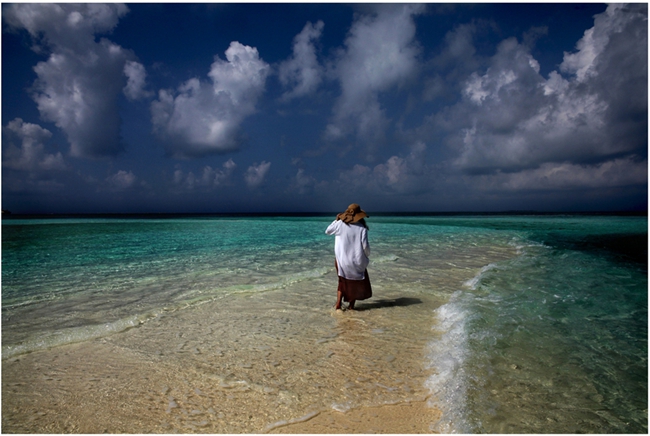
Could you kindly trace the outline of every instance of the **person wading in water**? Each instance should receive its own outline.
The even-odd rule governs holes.
[[[324,233],[335,236],[335,265],[338,276],[337,300],[334,308],[340,311],[342,301],[349,302],[348,310],[353,310],[356,300],[364,300],[373,296],[367,268],[369,262],[370,248],[367,235],[368,229],[364,218],[370,217],[354,202],[343,212],[337,215],[336,219],[328,227]]]

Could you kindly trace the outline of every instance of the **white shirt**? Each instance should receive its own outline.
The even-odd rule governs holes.
[[[361,280],[365,279],[365,270],[369,263],[370,248],[367,236],[367,229],[359,223],[347,224],[340,220],[336,220],[328,226],[325,233],[329,235],[335,235],[335,255],[338,266],[338,275],[344,278],[352,280]]]

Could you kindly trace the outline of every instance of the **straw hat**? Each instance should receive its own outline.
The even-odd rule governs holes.
[[[357,222],[364,218],[369,217],[366,212],[362,210],[358,204],[354,203],[349,205],[346,211],[338,214],[337,218],[348,224]]]

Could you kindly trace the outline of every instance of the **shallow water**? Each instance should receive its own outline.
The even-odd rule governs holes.
[[[445,432],[647,432],[647,265],[647,248],[637,241],[647,237],[647,219],[635,217],[374,217],[369,220],[372,252],[369,272],[375,296],[358,304],[359,312],[333,312],[336,282],[333,264],[333,239],[324,234],[329,218],[64,219],[3,221],[2,282],[3,360],[64,344],[100,340],[160,364],[170,371],[168,385],[156,386],[169,415],[161,430],[253,432],[324,409],[347,410],[354,407],[427,399],[443,411],[443,419],[430,428]],[[179,367],[183,369],[187,385],[171,382]]]
[[[492,218],[491,228],[511,227],[526,230],[517,244],[518,257],[488,264],[435,312],[442,337],[430,343],[430,359],[439,372],[428,380],[428,386],[438,393],[434,402],[446,412],[435,428],[443,432],[537,433],[645,433],[647,429],[647,247],[646,220],[626,217],[567,217],[513,218]]]

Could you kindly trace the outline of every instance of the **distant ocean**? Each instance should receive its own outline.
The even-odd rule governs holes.
[[[358,306],[370,305],[389,290],[416,300],[416,296],[436,297],[437,304],[419,320],[431,334],[417,358],[430,374],[424,383],[431,405],[441,409],[444,417],[430,429],[441,432],[487,433],[647,433],[648,318],[647,217],[615,215],[371,215],[369,237],[372,251],[369,269],[375,296]],[[190,311],[208,301],[257,295],[249,304],[264,304],[263,295],[292,286],[328,295],[334,304],[336,283],[323,285],[323,277],[333,272],[333,238],[323,233],[333,216],[146,216],[3,218],[2,224],[2,359],[42,349],[115,335],[161,316]],[[287,304],[314,307],[304,293],[299,296],[287,295]],[[371,405],[372,398],[359,394],[359,399],[348,395],[348,405]],[[394,313],[377,305],[363,319]],[[408,319],[391,321],[408,324]]]

